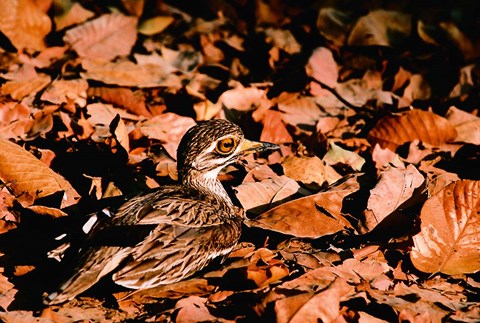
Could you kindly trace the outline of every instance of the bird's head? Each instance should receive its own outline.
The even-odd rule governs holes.
[[[219,119],[201,122],[189,129],[183,137],[179,145],[177,152],[177,168],[181,182],[192,171],[200,175],[205,178],[215,178],[220,170],[227,165],[233,163],[243,156],[251,153],[260,152],[268,150],[278,149],[280,147],[272,143],[250,141],[244,138],[244,135],[240,127],[226,120]]]

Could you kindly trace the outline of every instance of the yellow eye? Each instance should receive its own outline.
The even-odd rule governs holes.
[[[225,138],[218,142],[216,147],[216,151],[221,154],[228,154],[234,150],[237,144],[237,142],[233,139],[235,138]]]

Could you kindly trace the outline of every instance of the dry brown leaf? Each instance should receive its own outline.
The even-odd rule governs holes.
[[[40,99],[46,101],[57,104],[67,103],[69,100],[73,100],[75,104],[76,104],[82,107],[86,106],[88,84],[86,80],[82,79],[78,79],[66,80],[60,79],[52,82],[46,89],[42,95]]]
[[[64,192],[60,207],[63,208],[75,204],[80,197],[73,187],[61,176],[57,174],[28,152],[19,146],[5,139],[0,139],[0,179],[4,182],[12,183],[9,186],[14,193],[21,204],[26,207],[32,204],[31,197],[34,199],[44,197],[60,191]]]
[[[129,54],[136,40],[137,33],[136,32],[137,18],[126,16],[117,13],[115,14],[107,14],[69,30],[65,34],[64,41],[72,46],[79,56],[84,58],[108,61],[118,56],[125,56]]]
[[[289,275],[289,270],[285,264],[281,262],[265,265],[251,264],[247,269],[247,274],[246,278],[253,281],[257,287],[261,288],[278,281],[285,277]]]
[[[292,33],[287,29],[267,28],[264,32],[269,39],[266,39],[272,41],[274,46],[290,54],[296,54],[301,52],[301,45],[297,41]]]
[[[262,212],[284,201],[296,193],[300,188],[298,183],[284,175],[280,176],[276,175],[275,177],[265,179],[260,182],[246,182],[234,188],[236,192],[236,196],[244,209],[252,211],[257,214]]]
[[[389,292],[381,291],[372,288],[368,290],[368,294],[373,301],[382,304],[389,305],[397,314],[399,319],[401,318],[406,321],[411,322],[442,322],[442,320],[448,313],[445,309],[426,299],[422,299],[418,295],[412,294],[403,295],[397,292],[398,288],[397,285],[403,285],[403,283],[398,283],[394,290]]]
[[[176,151],[182,137],[189,128],[195,125],[195,121],[189,117],[185,117],[172,113],[165,113],[154,117],[139,124],[138,127],[143,134],[151,139],[161,140],[163,146],[171,158],[176,158]]]
[[[250,227],[257,227],[270,230],[297,237],[310,238],[317,238],[343,230],[351,227],[350,223],[341,215],[342,203],[344,198],[359,189],[359,183],[353,177],[345,182],[333,188],[327,192],[322,192],[285,203],[264,213],[252,220],[244,221]]]
[[[460,180],[459,176],[455,173],[448,172],[442,169],[434,167],[435,161],[423,161],[420,163],[419,170],[425,173],[427,177],[427,182],[428,196],[432,196],[445,187],[450,184],[459,180]]]
[[[94,96],[102,98],[106,102],[123,107],[130,112],[140,116],[143,116],[149,118],[153,116],[147,109],[145,102],[145,98],[143,93],[139,92],[134,92],[129,88],[122,88],[114,87],[116,88],[104,87],[90,87],[88,93],[89,96]]]
[[[91,103],[86,108],[89,116],[88,121],[94,128],[94,132],[92,136],[93,141],[102,142],[113,134],[110,133],[110,126],[114,118],[120,113],[112,106],[107,104],[97,103]],[[120,144],[124,147],[127,152],[129,151],[129,139],[127,130],[124,121],[120,118],[114,133],[116,138]]]
[[[364,213],[365,215],[365,227],[370,231],[374,229],[384,219],[412,197],[415,190],[423,184],[425,180],[424,178],[413,165],[409,164],[406,168],[399,168],[391,166],[380,174],[380,178],[376,186],[370,192],[367,208]]]
[[[13,102],[0,103],[0,137],[7,139],[20,137],[24,135],[30,125],[30,121],[29,117],[31,113],[31,108],[25,105]]]
[[[401,12],[382,10],[374,10],[359,19],[355,24],[350,32],[347,42],[348,45],[357,46],[373,46],[371,45],[395,47],[403,44],[410,37],[412,24],[411,21],[412,17],[409,15]]]
[[[79,24],[93,17],[94,13],[82,7],[80,3],[76,2],[72,3],[68,1],[59,1],[54,5],[59,6],[63,5],[66,7],[60,8],[55,8],[62,12],[54,17],[56,30],[59,31],[67,27],[77,24]]]
[[[425,100],[431,97],[431,89],[429,84],[425,78],[420,74],[414,74],[410,76],[408,86],[405,88],[402,99],[410,104],[415,100]]]
[[[263,123],[264,126],[259,140],[278,144],[289,143],[293,142],[292,136],[291,136],[282,120],[282,113],[277,111],[269,110],[265,113]]]
[[[297,157],[289,155],[284,158],[282,165],[285,175],[310,187],[318,189],[325,183],[331,184],[342,178],[331,166],[323,164],[322,160],[315,156],[311,157]]]
[[[0,30],[12,43],[18,50],[28,49],[39,50],[45,48],[44,38],[51,30],[51,21],[47,14],[40,9],[34,0],[2,0],[0,3]]]
[[[455,128],[457,132],[457,136],[454,142],[461,142],[468,143],[476,145],[480,145],[480,119],[479,117],[456,108],[451,106],[447,112],[446,117]]]
[[[328,48],[324,47],[320,47],[315,49],[309,59],[307,66],[307,72],[309,72],[310,76],[319,81],[325,84],[330,87],[334,88],[337,84],[338,76],[338,68],[337,64],[334,59],[332,52]]]
[[[239,86],[233,89],[225,91],[220,97],[219,100],[226,108],[241,111],[249,111],[253,110],[259,106],[262,100],[266,100],[265,91],[254,87],[245,88],[241,86]]]
[[[176,309],[178,309],[178,312],[176,316],[176,322],[181,323],[194,323],[204,321],[216,321],[216,317],[210,314],[209,310],[206,306],[207,299],[197,296],[190,296],[190,297],[179,300],[175,306]]]
[[[297,98],[289,100],[286,102],[278,102],[278,109],[284,113],[282,117],[285,123],[301,127],[309,126],[314,127],[320,118],[326,115],[320,109],[313,98],[309,97],[297,97]]]
[[[21,100],[25,97],[29,96],[33,96],[44,88],[50,83],[51,79],[49,75],[41,73],[37,74],[32,65],[28,66],[24,66],[24,68],[31,69],[31,73],[25,74],[19,74],[18,78],[8,81],[1,86],[1,95],[10,95],[14,99]]]
[[[420,215],[421,223],[421,231],[413,237],[414,245],[410,255],[412,262],[417,269],[430,273],[440,272],[452,275],[457,274],[472,273],[480,270],[480,255],[478,251],[480,247],[480,181],[460,180],[447,186],[425,202]]]
[[[372,142],[372,146],[376,143],[380,144],[382,148],[387,148],[393,151],[399,146],[405,143],[418,139],[423,142],[437,147],[448,142],[454,141],[457,135],[455,128],[444,118],[431,112],[415,109],[399,116],[388,116],[381,119],[378,122],[368,135],[369,141]]]
[[[7,310],[10,304],[14,301],[14,297],[18,290],[14,289],[14,285],[10,282],[9,282],[7,278],[1,274],[0,275],[0,306],[3,310]]]
[[[340,309],[340,301],[346,300],[355,292],[355,288],[349,285],[345,279],[341,278],[337,278],[333,283],[324,290],[316,294],[303,294],[279,300],[275,304],[275,310],[277,322],[288,323],[325,322],[336,322],[341,320],[342,316]]]
[[[152,64],[136,64],[130,61],[123,60],[107,63],[97,62],[99,61],[83,60],[82,65],[86,72],[80,75],[85,78],[102,82],[108,84],[130,87],[137,87],[141,88],[158,87],[162,86],[176,89],[181,88],[180,79],[177,75],[168,73],[163,66]]]
[[[337,145],[333,141],[329,141],[329,149],[323,158],[323,161],[328,165],[335,166],[333,165],[341,164],[350,166],[354,171],[360,171],[365,163],[365,159],[356,153],[352,151],[347,150]]]

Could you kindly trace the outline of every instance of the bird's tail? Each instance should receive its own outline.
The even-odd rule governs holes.
[[[86,254],[82,255],[79,263],[76,267],[72,276],[62,283],[58,290],[47,295],[42,302],[46,305],[50,305],[59,304],[70,300],[87,290],[100,280],[104,276],[108,274],[116,268],[124,260],[128,253],[124,252],[123,248],[117,247],[99,247],[94,250],[90,250]]]

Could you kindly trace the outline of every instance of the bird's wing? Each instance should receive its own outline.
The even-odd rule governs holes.
[[[219,225],[223,223],[226,212],[234,212],[241,216],[241,209],[232,207],[228,208],[213,201],[207,201],[203,200],[197,196],[189,196],[179,188],[175,187],[167,187],[158,191],[136,197],[126,202],[118,211],[113,222],[140,225],[148,225],[166,223],[176,224],[191,227],[203,227],[211,225]],[[228,216],[234,216],[232,213]]]

